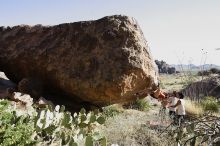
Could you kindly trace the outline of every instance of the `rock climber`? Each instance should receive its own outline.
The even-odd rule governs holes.
[[[180,92],[178,92],[177,97],[177,103],[175,105],[169,106],[172,108],[176,108],[176,121],[179,125],[184,121],[186,113],[185,110],[185,106],[184,95]]]

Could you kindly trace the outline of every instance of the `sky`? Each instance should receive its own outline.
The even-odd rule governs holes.
[[[149,45],[152,54],[155,59],[163,60],[170,64],[186,64],[190,63],[198,65],[205,64],[216,64],[220,65],[220,38],[220,0],[107,0],[39,0],[1,0],[0,7],[0,26],[11,26],[23,24],[33,25],[38,24],[49,25],[53,25],[72,22],[98,19],[104,17],[104,16],[120,14],[134,17],[140,26]]]

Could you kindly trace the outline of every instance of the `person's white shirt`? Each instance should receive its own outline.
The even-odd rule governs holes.
[[[176,110],[177,115],[185,115],[185,101],[183,99],[179,99],[181,102],[182,103],[177,106],[177,112]]]
[[[171,106],[172,106],[176,105],[177,101],[177,98],[175,97],[169,97],[168,101],[170,105]],[[176,112],[176,107],[169,107],[169,111],[173,111]]]

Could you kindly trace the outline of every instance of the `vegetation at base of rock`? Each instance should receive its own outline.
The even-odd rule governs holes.
[[[107,119],[107,118],[114,117],[123,112],[120,106],[119,108],[117,105],[109,105],[111,106],[107,106],[102,108],[103,112],[102,112],[104,117]]]
[[[73,117],[70,113],[65,111],[65,106],[56,106],[54,110],[50,107],[45,108],[38,111],[34,110],[32,114],[19,114],[14,106],[9,101],[5,100],[1,100],[0,103],[0,145],[5,146],[22,145],[27,146],[39,144],[37,145],[72,145],[76,146],[81,144],[88,146],[93,145],[97,145],[106,146],[107,142],[105,137],[101,136],[95,128],[97,125],[104,124],[105,120],[101,113],[97,111],[93,111],[86,113],[85,109],[81,109],[80,113],[74,113]]]
[[[150,103],[144,98],[142,99],[138,99],[134,102],[133,102],[131,106],[132,106],[132,108],[142,111],[148,111],[151,107]]]
[[[219,107],[220,107],[218,104],[218,102],[217,102],[215,97],[208,96],[204,98],[201,103],[202,106],[205,111],[218,112],[219,111]]]

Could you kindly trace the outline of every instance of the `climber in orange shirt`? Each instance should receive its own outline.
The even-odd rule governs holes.
[[[155,98],[159,100],[162,100],[166,98],[167,94],[168,93],[166,93],[160,90],[162,89],[158,88],[154,91],[152,92],[154,93],[149,94],[154,98]]]
[[[161,90],[159,87],[154,91],[152,91],[154,92],[150,94],[151,96],[161,102],[161,104],[165,109],[168,103],[167,98],[168,97],[167,93],[166,93],[162,91]]]

